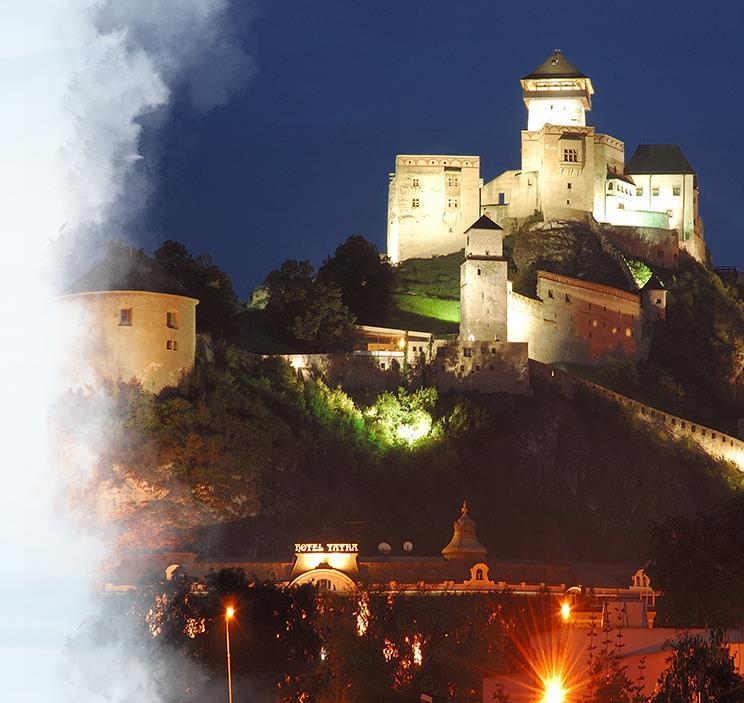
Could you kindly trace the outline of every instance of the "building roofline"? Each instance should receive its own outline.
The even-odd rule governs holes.
[[[538,279],[543,278],[575,287],[607,294],[633,302],[640,303],[640,297],[636,294],[613,287],[601,284],[574,278],[538,269],[537,274]]]

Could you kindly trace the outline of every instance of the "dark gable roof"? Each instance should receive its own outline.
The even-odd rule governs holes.
[[[546,60],[531,73],[523,77],[523,80],[547,78],[586,78],[586,76],[567,60],[560,50],[556,49]]]
[[[144,291],[188,296],[189,294],[181,283],[156,261],[139,249],[118,245],[111,245],[104,260],[72,284],[65,292],[70,293],[109,291]]]
[[[474,229],[503,230],[500,226],[488,217],[485,215],[483,215],[465,231],[467,232]]]
[[[665,290],[665,286],[660,280],[654,272],[644,285],[641,290]]]
[[[637,148],[625,169],[626,173],[642,175],[655,174],[696,174],[684,155],[678,144],[640,144]]]

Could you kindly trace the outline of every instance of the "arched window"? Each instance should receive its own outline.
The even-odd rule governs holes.
[[[484,574],[483,570],[479,568],[479,569],[476,570],[475,575],[475,580],[479,581],[483,581],[484,579]]]

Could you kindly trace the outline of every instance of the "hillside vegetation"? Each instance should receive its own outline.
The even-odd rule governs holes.
[[[319,382],[300,383],[291,368],[275,361],[262,361],[231,348],[213,363],[203,361],[180,385],[155,397],[128,383],[111,387],[105,397],[70,395],[63,417],[72,425],[79,414],[112,403],[116,410],[106,431],[114,440],[98,466],[95,484],[87,498],[122,529],[121,543],[132,548],[197,547],[201,552],[241,555],[256,547],[264,554],[283,554],[299,539],[342,539],[351,535],[350,521],[358,522],[363,549],[370,553],[381,540],[397,545],[410,538],[419,553],[437,553],[451,536],[451,523],[463,498],[470,502],[484,543],[494,555],[560,559],[643,560],[649,521],[709,508],[741,486],[741,474],[644,427],[616,407],[592,396],[579,394],[570,401],[548,388],[538,389],[534,397],[402,392],[354,399]]]

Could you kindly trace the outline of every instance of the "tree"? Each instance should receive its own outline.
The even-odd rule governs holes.
[[[286,260],[281,266],[266,277],[265,284],[268,300],[264,313],[274,334],[279,338],[316,351],[344,348],[348,342],[355,319],[343,303],[339,288],[323,281],[314,275],[314,268],[309,261]]]
[[[648,571],[654,585],[665,593],[659,603],[657,622],[670,626],[739,627],[744,623],[744,495],[739,495],[727,502],[717,514],[699,514],[691,518],[675,517],[653,527],[651,555]]]
[[[744,677],[736,673],[736,668],[732,655],[725,643],[721,631],[713,631],[708,639],[698,636],[687,636],[674,643],[671,655],[667,661],[668,665],[661,677],[650,703],[676,703],[682,701],[699,701],[703,703],[734,703],[744,700]]]
[[[200,300],[197,310],[197,331],[211,333],[216,339],[231,339],[237,334],[241,309],[240,303],[229,275],[219,268],[208,254],[201,254],[195,257],[191,255],[184,244],[169,239],[154,253],[155,259],[183,285],[189,294]]]
[[[318,278],[327,284],[337,287],[341,292],[343,303],[360,320],[378,322],[386,318],[392,305],[392,293],[395,275],[388,258],[380,254],[377,248],[360,235],[352,235],[337,247],[333,255],[325,259],[318,272]]]

